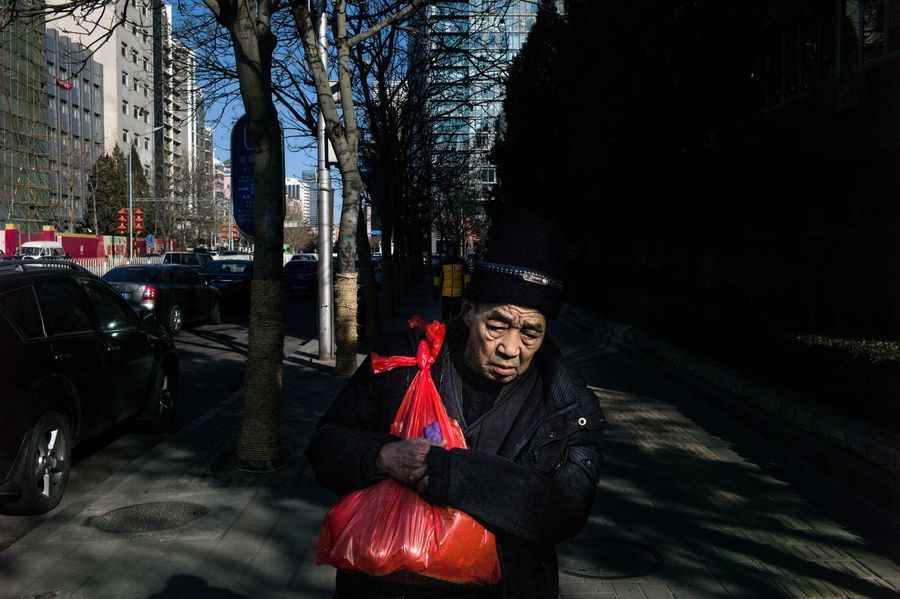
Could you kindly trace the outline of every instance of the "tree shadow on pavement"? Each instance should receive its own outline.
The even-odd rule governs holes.
[[[651,547],[663,557],[664,567],[651,577],[630,579],[634,584],[664,584],[688,597],[726,596],[741,597],[848,596],[874,598],[898,597],[892,583],[863,565],[855,556],[875,551],[860,532],[840,524],[836,514],[805,491],[781,464],[784,454],[756,431],[740,429],[740,424],[703,401],[691,390],[652,371],[652,367],[622,357],[615,351],[584,347],[589,356],[580,361],[578,351],[572,353],[573,364],[599,398],[610,424],[605,449],[605,460],[592,517],[583,533],[561,551],[572,556],[590,545],[592,539],[618,539]]]

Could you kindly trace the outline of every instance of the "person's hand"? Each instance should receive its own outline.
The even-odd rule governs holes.
[[[422,480],[426,472],[425,460],[432,443],[423,438],[418,438],[388,443],[382,446],[376,461],[377,468],[398,482],[409,485],[417,484]]]

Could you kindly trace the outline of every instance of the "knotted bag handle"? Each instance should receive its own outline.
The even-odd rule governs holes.
[[[415,330],[424,330],[425,336],[419,343],[416,356],[382,356],[374,352],[370,353],[372,374],[379,374],[393,370],[397,368],[417,366],[420,372],[429,372],[430,367],[435,361],[440,352],[446,333],[446,326],[437,320],[427,325],[421,316],[415,314],[407,322],[408,328]]]

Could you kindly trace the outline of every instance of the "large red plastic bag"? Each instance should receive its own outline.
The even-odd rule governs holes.
[[[401,570],[456,583],[475,584],[491,584],[501,579],[494,535],[468,515],[458,510],[429,504],[413,490],[392,480],[386,480],[343,497],[327,514],[320,530],[316,562],[380,577]],[[391,434],[404,439],[428,436],[442,439],[447,449],[467,447],[458,422],[449,418],[431,377],[430,368],[440,351],[445,335],[445,326],[436,321],[426,326],[415,317],[409,321],[411,327],[425,327],[425,337],[419,345],[416,357],[397,356],[385,358],[372,353],[372,370],[377,374],[401,367],[417,366],[418,371],[406,392],[392,424]]]

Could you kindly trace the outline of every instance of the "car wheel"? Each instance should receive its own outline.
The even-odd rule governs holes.
[[[184,323],[184,315],[180,306],[176,304],[170,308],[167,320],[167,327],[173,336],[179,334],[183,327]]]
[[[209,323],[217,325],[217,324],[221,324],[222,320],[221,315],[221,308],[219,300],[214,300],[209,315]]]
[[[49,411],[43,414],[26,438],[25,461],[20,470],[17,482],[22,494],[15,502],[3,506],[3,511],[10,514],[35,515],[47,513],[58,505],[64,493],[70,473],[72,444],[71,427],[67,418],[60,413]]]
[[[174,430],[175,424],[177,389],[176,379],[173,375],[171,368],[164,367],[158,372],[147,406],[147,413],[150,419],[150,426],[154,432],[166,433]]]

